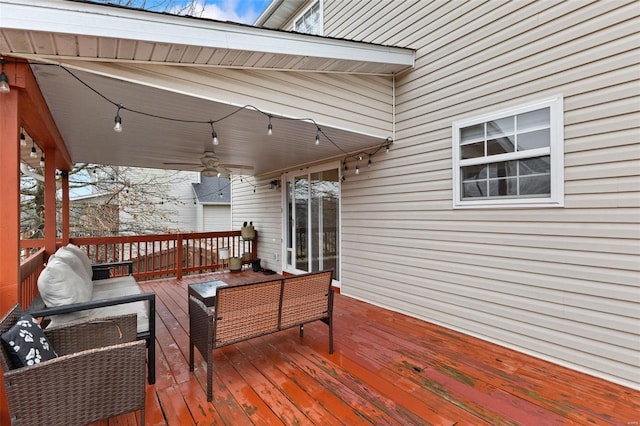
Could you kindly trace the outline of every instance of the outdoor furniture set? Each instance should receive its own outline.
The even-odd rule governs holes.
[[[192,285],[189,289],[190,347],[189,368],[194,371],[194,347],[197,348],[207,363],[207,400],[212,402],[213,349],[298,326],[303,337],[304,324],[320,320],[329,325],[329,353],[333,353],[333,339],[332,316],[333,307],[332,270],[306,274],[287,276],[269,280],[236,285],[225,285],[219,282],[208,285]]]
[[[59,424],[84,424],[139,409],[144,424],[145,389],[145,360],[147,365],[147,379],[150,384],[155,383],[155,293],[143,293],[133,276],[132,261],[92,265],[86,253],[76,246],[70,244],[59,249],[50,258],[38,280],[39,293],[25,313],[18,304],[0,320],[1,347],[0,356],[12,425]],[[236,285],[203,283],[189,286],[190,340],[190,371],[194,370],[194,347],[198,348],[207,363],[207,400],[212,401],[212,350],[233,343],[297,326],[302,337],[304,324],[320,319],[329,325],[329,353],[333,353],[332,311],[333,307],[332,270]],[[128,276],[110,278],[110,268],[125,266],[128,270]]]

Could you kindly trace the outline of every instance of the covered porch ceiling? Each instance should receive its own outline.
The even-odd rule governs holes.
[[[250,26],[70,0],[0,0],[0,55],[28,60],[73,162],[171,169],[200,170],[203,152],[214,150],[221,163],[237,173],[259,175],[305,165],[380,145],[392,134],[381,129],[350,128],[324,114],[314,114],[313,105],[302,111],[292,107],[277,110],[261,91],[254,99],[226,87],[213,71],[249,72],[268,85],[273,73],[321,73],[390,76],[413,66],[413,50],[294,33]],[[113,131],[117,105],[121,105],[122,133]],[[221,143],[213,147],[211,121]],[[318,126],[322,131],[319,145],[314,144]],[[270,114],[274,133],[266,134]],[[213,82],[205,87],[196,83],[204,80]]]

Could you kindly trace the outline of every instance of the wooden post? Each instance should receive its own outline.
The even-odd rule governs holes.
[[[69,182],[69,174],[66,170],[61,173],[61,189],[62,197],[61,216],[62,244],[66,246],[69,242],[70,234],[70,205]]]
[[[0,192],[1,196],[0,211],[0,315],[4,315],[18,301],[18,284],[20,280],[20,195],[19,191],[20,181],[20,146],[19,142],[18,89],[13,86],[8,94],[0,94],[0,165]],[[4,384],[0,375],[0,424],[10,424]]]
[[[180,232],[178,235],[177,233],[176,256],[175,255],[176,263],[176,279],[181,280],[183,273],[183,265],[182,267],[183,259],[183,236]]]
[[[45,168],[44,173],[45,181],[44,188],[45,186],[44,203],[45,208],[44,221],[44,230],[45,250],[48,257],[55,253],[56,249],[57,228],[56,217],[57,219],[56,192],[56,151],[55,147],[48,147],[44,149],[45,161]]]

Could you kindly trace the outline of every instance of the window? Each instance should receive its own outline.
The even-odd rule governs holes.
[[[563,102],[562,97],[547,100],[479,117],[458,121],[453,124],[453,160],[454,207],[475,207],[562,206],[564,197],[563,142]]]
[[[322,35],[323,31],[323,27],[320,1],[316,1],[294,21],[294,31],[309,34]]]

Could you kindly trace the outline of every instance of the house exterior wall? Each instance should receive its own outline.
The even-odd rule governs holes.
[[[241,182],[239,178],[234,179],[232,186],[232,229],[236,230],[241,228],[243,222],[252,222],[258,234],[258,255],[261,260],[261,267],[278,271],[282,270],[281,260],[282,242],[282,188],[276,189],[271,189],[269,182],[274,179],[279,179],[278,176],[243,178]]]
[[[203,228],[201,231],[205,232],[220,231],[228,231],[232,229],[231,222],[231,209],[230,205],[218,204],[209,204],[203,206]]]
[[[638,56],[640,7],[633,1],[600,2],[520,1],[505,2],[457,1],[382,1],[377,3],[324,0],[325,35],[417,49],[415,69],[395,77],[395,140],[390,153],[377,157],[374,166],[358,176],[348,176],[342,187],[342,293],[516,349],[638,389],[640,385],[640,168]],[[452,122],[559,95],[564,97],[564,208],[524,208],[452,209]]]

